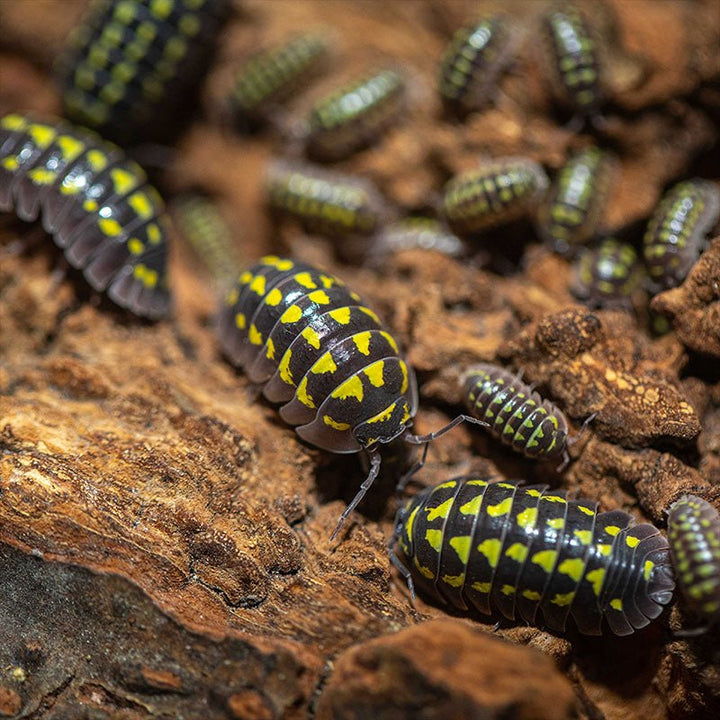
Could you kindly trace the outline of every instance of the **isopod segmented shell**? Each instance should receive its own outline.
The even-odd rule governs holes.
[[[611,237],[602,240],[596,247],[586,249],[575,262],[572,289],[573,293],[589,305],[595,307],[630,306],[632,294],[641,287],[646,276],[635,249],[632,245],[620,241]]]
[[[367,236],[372,234],[380,224],[386,205],[377,189],[366,179],[340,174],[305,164],[284,160],[276,160],[269,165],[265,182],[265,192],[269,209],[279,215],[293,218],[300,223],[307,232],[322,234],[330,237],[341,238],[351,235]]]
[[[672,504],[668,513],[668,534],[671,552],[677,583],[689,607],[709,625],[716,623],[720,618],[720,514],[707,500],[688,494]]]
[[[139,316],[156,319],[166,314],[170,303],[166,272],[167,239],[163,203],[155,189],[148,184],[145,173],[118,148],[89,131],[60,121],[44,121],[12,113],[0,119],[0,211],[15,211],[21,220],[32,221],[41,216],[43,224],[72,266],[81,269],[86,280],[96,290],[105,292],[115,303]]]
[[[684,279],[699,255],[704,238],[717,222],[720,215],[720,188],[709,181],[694,179],[678,183],[665,194],[650,219],[644,239],[644,257],[650,280],[659,288],[663,289],[676,286]]]
[[[603,620],[615,635],[628,635],[650,623],[671,600],[674,584],[667,540],[652,524],[635,524],[631,515],[619,510],[598,513],[597,503],[587,500],[568,500],[566,491],[549,491],[546,485],[522,486],[515,482],[492,482],[486,478],[460,477],[423,490],[398,512],[391,559],[405,577],[427,597],[462,610],[474,610],[484,614],[496,613],[563,633],[570,617],[582,634],[597,635],[603,632]]]
[[[443,197],[443,211],[445,219],[453,230],[461,235],[473,234],[519,219],[533,209],[547,188],[548,179],[541,166],[528,158],[499,158],[457,175],[445,185]]]
[[[580,151],[573,155],[561,169],[547,196],[538,211],[538,221],[540,233],[553,250],[560,253],[566,253],[587,242],[595,233],[605,205],[614,169],[616,164],[612,156],[596,147],[591,147]]]
[[[514,450],[532,458],[555,458],[566,454],[566,443],[568,432],[567,420],[561,411],[548,400],[543,400],[540,395],[507,370],[491,364],[480,364],[467,371],[463,380],[463,394],[466,406],[471,415],[488,423],[492,434]]]
[[[492,16],[479,20],[475,23],[459,29],[454,34],[444,54],[440,69],[439,92],[445,106],[450,113],[462,118],[470,112],[480,108],[493,98],[499,76],[512,62],[517,44],[518,34],[507,19],[499,16]]]
[[[405,102],[405,82],[402,76],[394,70],[387,69],[370,75],[364,76],[333,92],[316,102],[309,114],[306,144],[308,154],[312,159],[325,162],[339,160],[378,141],[387,128],[399,121]]]
[[[97,131],[105,138],[123,145],[138,145],[149,140],[165,143],[178,125],[178,119],[188,117],[199,86],[213,58],[218,33],[229,16],[231,6],[229,0],[95,0],[90,6],[86,17],[70,38],[66,49],[58,62],[57,73],[61,89],[64,115],[72,121]]]
[[[241,65],[234,74],[233,85],[228,101],[231,114],[238,125],[252,129],[264,121],[279,105],[287,100],[308,84],[313,77],[323,68],[329,55],[329,44],[324,37],[315,32],[303,34],[293,38],[281,46],[260,52]]]
[[[588,23],[582,12],[575,6],[569,3],[564,3],[544,14],[541,20],[541,32],[546,53],[547,71],[555,97],[581,115],[585,116],[594,114],[604,101],[602,66],[598,44]]]

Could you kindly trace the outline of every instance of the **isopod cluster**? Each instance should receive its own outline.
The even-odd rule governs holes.
[[[720,185],[705,178],[687,177],[667,190],[646,222],[643,238],[631,227],[607,228],[614,179],[623,174],[623,160],[600,133],[572,140],[563,159],[496,154],[465,159],[462,171],[438,164],[436,191],[413,206],[395,200],[378,178],[346,170],[363,152],[380,152],[415,104],[412,71],[390,57],[332,85],[335,48],[324,30],[301,29],[286,40],[256,48],[234,67],[218,122],[234,139],[272,127],[283,139],[258,181],[274,250],[243,270],[237,229],[224,222],[207,194],[180,195],[172,200],[176,224],[224,292],[215,325],[220,353],[266,399],[305,444],[331,454],[359,454],[367,460],[367,472],[331,535],[332,540],[377,479],[387,447],[399,440],[423,448],[420,460],[396,478],[401,491],[423,464],[429,442],[463,422],[477,425],[528,465],[560,460],[559,474],[571,460],[569,448],[584,431],[583,418],[522,379],[523,368],[475,360],[457,369],[459,405],[454,420],[426,435],[412,429],[422,401],[422,381],[390,326],[336,274],[286,253],[278,229],[327,240],[341,258],[381,273],[396,254],[414,249],[472,261],[513,227],[572,267],[572,294],[590,307],[647,311],[647,295],[680,285],[694,266],[720,216]],[[39,219],[70,265],[80,270],[89,285],[135,316],[155,321],[169,316],[171,305],[167,266],[169,237],[163,199],[133,155],[138,146],[168,136],[182,108],[198,105],[198,90],[209,69],[231,9],[228,0],[96,2],[70,38],[56,68],[63,119],[18,112],[0,118],[0,209],[28,222]],[[720,618],[720,522],[717,509],[701,497],[685,496],[669,508],[667,534],[619,509],[601,511],[593,500],[569,498],[567,490],[475,475],[444,480],[404,500],[395,521],[389,556],[412,592],[467,614],[495,615],[563,633],[573,624],[581,634],[629,635],[658,618],[679,587],[690,609],[709,627]],[[609,95],[602,35],[580,8],[567,3],[549,6],[529,29],[502,15],[486,15],[455,29],[437,63],[434,97],[449,130],[504,100],[499,87],[525,50],[528,34],[537,37],[544,77],[553,101],[572,116],[565,130],[601,128]],[[327,75],[326,85],[300,113],[292,106]]]

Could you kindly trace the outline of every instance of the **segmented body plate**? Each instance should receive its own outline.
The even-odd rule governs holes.
[[[310,166],[283,161],[275,161],[269,166],[266,178],[265,189],[268,206],[273,212],[296,219],[306,231],[340,238],[351,235],[371,235],[379,225],[384,208],[384,203],[379,193],[367,180],[338,174]]]
[[[671,506],[668,516],[668,536],[677,582],[689,606],[709,624],[716,622],[720,619],[720,513],[708,502],[698,497],[690,495],[680,499]]]
[[[644,270],[639,261],[637,253],[632,245],[610,237],[605,239],[595,248],[589,249],[582,254],[575,264],[575,277],[572,288],[575,295],[592,306],[607,307],[629,304],[632,294],[641,287],[645,276]]]
[[[338,279],[301,263],[270,256],[240,275],[239,282],[226,299],[221,315],[219,331],[222,348],[233,363],[242,368],[252,382],[263,385],[263,393],[270,402],[283,403],[280,413],[284,421],[296,427],[296,432],[309,443],[334,453],[352,453],[375,444],[387,442],[400,435],[416,414],[417,390],[413,371],[405,362],[395,341],[372,311]]]
[[[114,302],[140,316],[158,319],[170,308],[166,271],[167,239],[162,201],[139,166],[126,158],[121,150],[90,132],[59,121],[46,122],[13,114],[0,119],[0,211],[14,210],[22,220],[31,221],[41,216],[44,229],[51,234],[71,265],[81,270],[93,289],[106,292]]]
[[[491,364],[481,364],[471,369],[465,376],[463,393],[467,407],[471,415],[488,423],[490,432],[505,444],[528,457],[554,458],[562,455],[565,450],[568,427],[567,422],[562,412],[547,400],[543,400],[540,395],[507,370]]]
[[[628,635],[656,618],[672,597],[673,582],[667,541],[652,524],[634,524],[631,516],[619,510],[597,513],[597,503],[585,500],[567,500],[565,491],[549,491],[545,485],[523,487],[514,482],[495,482],[473,477],[460,477],[426,489],[413,498],[398,515],[396,534],[400,562],[409,570],[416,585],[425,595],[464,610],[471,609],[487,614],[496,611],[510,619],[518,618],[562,633],[570,616],[582,634],[601,634],[604,618],[613,634]]]
[[[445,186],[443,198],[444,215],[451,228],[460,234],[471,234],[518,219],[527,213],[537,202],[547,188],[548,180],[542,168],[532,160],[521,158],[499,158],[494,161],[455,176]]]
[[[401,219],[389,224],[378,233],[369,252],[371,261],[379,261],[388,255],[402,251],[414,249],[433,250],[452,257],[457,257],[463,254],[465,247],[465,243],[440,222],[432,218],[418,216]]]
[[[513,60],[517,36],[506,19],[499,17],[489,17],[481,20],[473,25],[461,28],[455,32],[443,56],[440,71],[439,91],[446,108],[451,112],[461,117],[472,111],[480,108],[491,99],[499,76]]]
[[[575,6],[567,3],[543,15],[541,23],[541,30],[546,48],[548,72],[552,81],[552,87],[557,99],[584,115],[591,114],[599,108],[603,101],[603,94],[600,59],[597,43],[584,16]]]
[[[308,121],[307,152],[312,159],[323,161],[333,161],[342,159],[359,150],[378,141],[384,131],[399,120],[405,99],[405,82],[399,74],[392,70],[384,70],[371,76],[362,78],[334,92],[318,101],[311,110]]]
[[[176,199],[171,207],[177,227],[207,268],[211,275],[221,288],[228,288],[238,276],[241,266],[238,249],[229,226],[213,202],[202,194],[189,194]]]
[[[669,190],[658,205],[650,220],[644,239],[644,259],[651,280],[661,288],[675,287],[683,280],[698,257],[703,239],[717,222],[720,215],[720,188],[710,182],[696,179],[679,183]]]
[[[590,147],[579,152],[569,159],[560,172],[538,214],[541,234],[555,251],[563,253],[587,241],[594,235],[606,203],[614,162],[610,155],[595,147]]]
[[[299,91],[323,67],[328,56],[329,45],[324,38],[314,33],[307,33],[294,38],[284,45],[260,53],[251,58],[239,68],[235,74],[229,102],[234,117],[241,123],[245,123],[251,127],[264,119],[269,111]]]
[[[167,141],[168,131],[187,108],[212,59],[217,34],[228,16],[230,4],[225,0],[94,0],[82,24],[71,37],[67,48],[58,65],[58,76],[61,86],[64,115],[73,121],[96,130],[106,138],[124,145],[136,144],[149,139]]]

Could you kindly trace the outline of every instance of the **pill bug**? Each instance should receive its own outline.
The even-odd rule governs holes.
[[[503,71],[512,63],[517,45],[518,34],[506,19],[498,15],[481,19],[473,24],[459,29],[455,32],[443,56],[440,69],[439,92],[445,108],[448,114],[463,118],[469,113],[482,107],[491,99],[496,89],[497,80]]]
[[[309,158],[320,161],[334,161],[346,158],[353,153],[378,141],[384,131],[399,120],[405,103],[405,81],[400,74],[389,68],[354,81],[322,98],[316,102],[310,111],[307,123],[306,148]]]
[[[544,14],[541,19],[541,30],[542,44],[545,50],[547,71],[553,93],[557,100],[569,107],[581,116],[591,116],[596,113],[604,100],[602,69],[599,46],[586,19],[577,7],[569,3],[564,3]]]
[[[696,496],[688,495],[673,503],[668,512],[668,533],[671,555],[678,585],[689,607],[710,626],[720,620],[720,513],[708,502]]]
[[[249,130],[256,129],[284,102],[308,84],[324,67],[329,56],[329,44],[326,39],[317,33],[304,33],[277,47],[260,52],[241,65],[234,74],[233,83],[228,102],[230,113],[238,127]]]
[[[170,306],[166,272],[167,241],[162,201],[137,164],[129,160],[119,148],[99,138],[96,134],[61,121],[44,121],[11,113],[0,119],[0,211],[14,211],[21,220],[32,221],[41,216],[43,224],[72,266],[81,269],[85,278],[95,290],[104,291],[115,303],[139,316],[156,319],[166,314]]]
[[[268,166],[265,183],[265,196],[270,211],[276,215],[294,218],[308,232],[341,238],[353,235],[369,236],[378,228],[384,216],[386,206],[378,190],[366,179],[340,174],[305,164],[284,160],[276,160]]]
[[[561,169],[544,202],[540,205],[538,213],[539,232],[554,251],[564,254],[587,242],[595,233],[607,200],[608,193],[615,166],[612,156],[596,147],[589,147],[574,154]]]
[[[611,237],[602,240],[596,247],[585,250],[575,262],[573,270],[574,277],[571,288],[576,297],[595,307],[630,306],[633,293],[642,287],[645,274],[634,246]]]
[[[463,395],[467,409],[471,415],[489,424],[489,431],[506,445],[528,457],[550,459],[564,456],[566,463],[568,459],[566,447],[568,426],[565,416],[554,404],[544,399],[512,373],[498,366],[490,364],[479,364],[466,372],[463,378]]]
[[[519,219],[534,207],[548,187],[548,179],[541,166],[530,159],[510,157],[496,159],[459,174],[449,180],[444,189],[442,203],[444,216],[451,228],[460,235],[472,234]]]
[[[94,0],[81,24],[69,38],[66,49],[57,63],[56,73],[60,87],[64,116],[72,121],[97,131],[104,137],[124,146],[150,141],[167,142],[169,134],[177,127],[179,118],[187,117],[198,88],[213,58],[217,36],[229,14],[231,6],[229,0]]]
[[[459,257],[465,253],[465,243],[450,231],[444,224],[433,218],[416,216],[404,218],[390,223],[382,228],[375,237],[368,251],[368,261],[371,265],[380,263],[389,255],[399,252],[412,249],[432,250],[453,257]]]
[[[191,192],[178,196],[172,203],[172,214],[176,225],[195,253],[205,266],[219,288],[226,289],[233,283],[239,274],[242,265],[238,249],[229,226],[211,198],[200,192]]]
[[[343,513],[331,538],[335,537],[345,519],[361,499],[376,477],[380,466],[379,446],[399,437],[412,444],[425,444],[462,421],[472,419],[461,415],[440,430],[424,436],[413,435],[408,430],[416,413],[418,398],[414,371],[405,361],[394,338],[383,326],[377,315],[337,278],[305,264],[274,256],[268,256],[240,275],[236,285],[226,297],[220,315],[218,330],[222,349],[231,362],[242,369],[252,383],[262,387],[265,398],[274,403],[281,403],[280,416],[309,444],[337,454],[365,452],[370,459],[370,471],[358,492]]]
[[[678,183],[665,194],[651,217],[645,234],[643,250],[645,262],[650,279],[657,288],[664,289],[677,286],[683,280],[698,257],[706,234],[714,227],[720,216],[720,189],[711,182],[698,179]]]
[[[528,486],[467,476],[453,479],[420,492],[398,512],[391,554],[392,562],[406,578],[414,595],[414,584],[428,597],[462,610],[474,610],[486,615],[496,612],[509,619],[523,618],[524,622],[564,633],[570,616],[581,634],[602,635],[604,619],[614,635],[627,635],[647,625],[671,599],[674,585],[667,540],[652,524],[635,524],[631,515],[619,510],[598,513],[597,503],[586,500],[567,500],[567,491],[548,491],[547,485]]]

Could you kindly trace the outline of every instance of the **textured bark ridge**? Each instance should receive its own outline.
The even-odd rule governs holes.
[[[152,325],[133,320],[90,292],[79,274],[57,271],[60,255],[42,232],[7,215],[0,219],[0,718],[167,718],[263,720],[327,718],[716,718],[720,714],[717,629],[700,638],[673,639],[669,631],[694,625],[678,606],[631,638],[563,636],[481,617],[455,618],[419,597],[413,606],[404,583],[390,568],[386,551],[395,513],[394,486],[404,461],[388,454],[381,477],[332,545],[328,536],[365,475],[357,456],[336,456],[306,447],[220,354],[214,334],[215,290],[177,232],[173,232],[170,273],[176,307],[170,320]],[[237,58],[324,22],[338,37],[336,69],[291,105],[291,116],[301,118],[311,100],[385,59],[408,74],[411,109],[379,144],[337,165],[340,171],[370,178],[401,214],[430,209],[447,179],[484,156],[529,156],[553,173],[568,152],[589,142],[561,126],[531,48],[501,81],[502,94],[488,110],[461,123],[441,122],[436,87],[438,57],[453,30],[479,13],[476,1],[245,1],[221,41],[220,61],[205,90],[205,119],[198,119],[157,181],[164,195],[200,186],[227,217],[247,264],[268,252],[286,251],[338,274],[383,316],[419,374],[421,405],[414,428],[421,433],[439,428],[462,409],[458,379],[473,362],[499,362],[535,385],[567,414],[574,438],[566,471],[516,455],[476,428],[461,427],[435,441],[412,490],[469,472],[550,484],[663,526],[665,508],[686,491],[720,503],[720,376],[717,371],[719,240],[713,241],[682,286],[657,296],[651,308],[670,319],[673,331],[654,337],[641,297],[637,313],[586,309],[570,295],[571,265],[542,247],[530,225],[517,224],[481,238],[467,263],[415,249],[388,259],[378,271],[341,263],[331,242],[272,225],[263,206],[260,180],[269,158],[288,151],[275,133],[236,137],[215,120]],[[710,177],[718,166],[716,137],[719,16],[713,1],[583,4],[611,41],[612,85],[602,138],[619,156],[621,166],[602,225],[609,232],[623,231],[637,241],[647,217],[668,184],[693,172]],[[66,32],[81,14],[83,1],[0,2],[0,111],[58,111],[49,68]],[[506,10],[533,36],[537,3],[488,2],[479,11]]]

